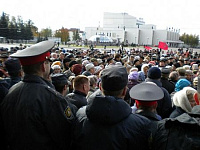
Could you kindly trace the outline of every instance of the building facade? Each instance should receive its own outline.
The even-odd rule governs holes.
[[[180,47],[183,42],[179,40],[179,32],[178,32],[174,30],[158,30],[156,29],[156,25],[150,24],[145,24],[144,20],[141,18],[138,19],[126,13],[113,13],[105,12],[104,14],[103,23],[103,27],[86,27],[85,30],[85,38],[88,39],[93,36],[96,35],[102,35],[102,34],[111,38],[112,38],[114,44],[119,44],[123,42],[125,44],[149,45],[151,46],[158,45],[159,41],[166,42],[169,46],[176,47]]]

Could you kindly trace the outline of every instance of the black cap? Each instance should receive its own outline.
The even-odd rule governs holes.
[[[9,74],[11,73],[18,72],[21,70],[21,65],[19,59],[15,58],[10,58],[12,59],[8,59],[6,62],[5,60],[5,66]]]
[[[58,85],[71,85],[71,84],[68,80],[66,75],[64,74],[54,74],[51,76],[52,82],[55,86]]]
[[[100,75],[101,79],[102,87],[104,90],[111,91],[117,91],[122,89],[127,85],[128,81],[128,75],[125,67],[116,65],[112,65],[110,66],[109,66],[102,71]]]
[[[162,68],[161,71],[162,74],[169,74],[170,73],[170,69],[166,68]]]
[[[129,93],[131,98],[141,101],[149,101],[147,102],[160,100],[164,97],[164,93],[163,90],[154,83],[152,82],[144,82],[139,84],[138,84],[132,87]]]

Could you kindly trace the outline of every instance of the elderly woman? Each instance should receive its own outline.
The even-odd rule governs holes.
[[[143,64],[141,69],[142,70],[138,72],[139,74],[139,80],[138,78],[139,82],[144,82],[147,77],[147,74],[149,69],[149,65],[147,64]]]
[[[196,105],[195,95],[197,92],[194,88],[190,87],[184,87],[183,89],[175,93],[173,97],[173,104],[175,108],[175,110],[171,113],[170,118],[174,118],[178,116],[179,116],[184,113],[188,113],[191,112],[192,108]]]

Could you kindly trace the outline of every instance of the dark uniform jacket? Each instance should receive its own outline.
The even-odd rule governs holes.
[[[6,133],[8,142],[10,149],[19,150],[38,150],[42,149],[55,150],[61,149],[65,150],[69,148],[71,143],[71,137],[70,137],[72,130],[74,118],[74,114],[72,106],[67,101],[63,96],[50,87],[52,86],[49,82],[38,76],[32,75],[25,75],[24,80],[14,85],[9,91],[9,92],[3,101],[1,105],[1,110],[4,126]]]
[[[8,93],[9,85],[5,79],[0,79],[0,103],[1,103],[3,99],[6,95]]]
[[[160,116],[158,116],[154,113],[150,111],[139,109],[137,109],[135,113],[143,116],[147,118],[152,121],[158,121],[162,119],[158,117]]]
[[[144,81],[149,82],[153,82],[162,89],[164,93],[164,97],[163,99],[158,101],[158,105],[157,110],[158,115],[160,115],[164,120],[164,118],[168,118],[172,111],[173,111],[172,106],[171,98],[168,92],[165,88],[162,87],[162,83],[158,80],[148,78]],[[156,94],[156,91],[155,92]]]
[[[68,94],[67,97],[71,98],[68,100],[78,108],[78,109],[82,107],[83,106],[87,105],[87,103],[86,94],[83,93],[79,91],[76,90],[74,91],[73,92]]]
[[[132,110],[126,102],[122,99],[109,96],[104,97],[100,96],[96,96],[95,99],[90,101],[88,105],[79,109],[77,113],[77,123],[75,133],[75,141],[73,144],[73,149],[82,150],[130,150],[134,149],[135,150],[139,150],[148,149],[148,138],[150,134],[148,130],[150,121],[146,118],[140,115],[132,114]]]

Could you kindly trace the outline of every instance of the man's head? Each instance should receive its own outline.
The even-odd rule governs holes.
[[[74,90],[76,90],[86,94],[87,95],[90,89],[90,83],[88,78],[84,75],[80,75],[76,76],[73,82],[73,86]]]
[[[66,75],[64,74],[54,74],[51,76],[52,82],[52,84],[56,87],[54,88],[64,96],[68,93],[69,89],[68,91],[68,85],[69,87],[70,83],[68,80]]]
[[[112,65],[114,66],[109,66],[100,72],[100,76],[101,80],[100,88],[104,94],[104,95],[109,96],[123,97],[124,96],[126,92],[126,88],[128,81],[128,74],[125,67],[116,65]]]
[[[14,77],[18,77],[21,76],[21,65],[19,59],[15,58],[12,58],[7,60],[6,59],[5,63],[4,63],[9,75]]]
[[[85,66],[86,70],[87,71],[91,73],[92,74],[96,73],[95,72],[94,65],[93,63],[90,63]]]
[[[17,52],[11,55],[11,57],[18,58],[19,58],[20,61],[24,72],[26,74],[33,74],[38,75],[44,78],[48,77],[50,72],[50,64],[49,60],[50,56],[50,52],[49,52],[54,46],[54,42],[52,41],[43,41],[25,49]]]

